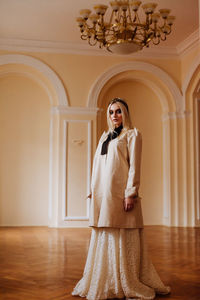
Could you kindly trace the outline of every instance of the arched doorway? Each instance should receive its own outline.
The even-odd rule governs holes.
[[[179,89],[171,77],[159,68],[148,63],[138,62],[132,62],[122,63],[113,67],[102,74],[95,82],[92,88],[91,88],[88,100],[88,107],[97,107],[101,108],[102,99],[106,94],[110,87],[129,78],[137,84],[141,85],[142,84],[153,93],[160,103],[160,120],[162,120],[162,158],[162,174],[163,180],[162,199],[159,199],[162,203],[161,207],[163,208],[162,217],[162,224],[169,225],[178,225],[179,220],[178,217],[178,207],[177,203],[179,199],[175,191],[175,186],[178,179],[177,172],[177,154],[175,154],[173,150],[177,151],[177,118],[181,115],[182,117],[182,108],[183,100]],[[98,122],[103,122],[101,115],[99,115]],[[158,222],[155,219],[150,221],[151,223]],[[171,143],[173,143],[173,149]]]
[[[200,180],[200,125],[200,67],[199,62],[194,61],[196,62],[189,73],[191,77],[188,77],[184,85],[185,89],[186,98],[185,104],[186,110],[190,112],[190,116],[187,120],[186,125],[186,136],[188,148],[187,151],[187,176],[188,204],[189,210],[188,217],[190,222],[194,226],[200,226],[200,186],[199,188]]]
[[[9,101],[2,101],[2,118],[7,121],[6,126],[15,122],[16,113],[21,114],[20,123],[15,128],[15,135],[22,135],[23,143],[18,143],[19,152],[15,151],[18,156],[14,158],[21,171],[23,165],[23,174],[15,173],[13,177],[13,186],[15,179],[16,188],[9,197],[9,211],[1,215],[2,225],[44,225],[57,226],[57,220],[58,204],[59,200],[57,191],[58,191],[59,180],[57,171],[59,167],[58,141],[59,137],[57,131],[59,119],[51,107],[68,106],[68,102],[65,90],[60,79],[49,67],[37,59],[23,55],[2,55],[0,58],[0,75],[2,80],[2,87],[4,96],[4,100],[9,99]],[[45,195],[41,195],[40,199],[45,198],[45,208],[40,210],[46,211],[35,224],[34,216],[30,221],[31,214],[35,209],[35,215],[40,213],[39,202],[37,192],[43,191],[42,182],[45,181]],[[20,207],[18,215],[16,218],[16,212],[13,208],[13,198],[17,192],[17,196],[16,205],[22,203],[21,207],[26,208],[22,218]],[[30,151],[41,152],[46,148],[43,159],[42,157],[34,163],[30,156]],[[9,136],[7,136],[6,145],[3,150],[5,155],[7,148],[13,148],[14,144],[9,143]],[[37,127],[40,124],[45,131],[46,142],[43,146],[45,138],[41,136],[41,130]],[[7,183],[9,179],[7,179],[6,185],[3,181],[3,193],[6,194],[6,189],[10,188]],[[26,169],[31,163],[34,167],[38,166],[35,172]],[[34,138],[30,136],[30,131],[36,137],[37,143],[31,146]],[[40,167],[45,163],[45,175],[42,176]],[[3,199],[1,205],[6,206],[6,197],[2,196]],[[12,91],[9,87],[14,85],[16,89]],[[38,181],[38,185],[34,187],[33,181]],[[4,140],[7,133],[3,132],[2,137]],[[4,162],[4,169],[1,173],[5,173],[6,165]],[[13,111],[13,117],[9,123],[9,121]],[[29,194],[36,194],[31,198]],[[24,193],[23,200],[20,193]],[[30,190],[26,187],[31,184]],[[42,109],[42,103],[46,104]],[[46,179],[41,180],[40,176],[41,176]],[[10,157],[6,156],[9,161],[10,163]],[[30,176],[26,177],[28,171]],[[27,128],[26,122],[30,125]],[[24,141],[29,139],[26,144]],[[13,133],[12,129],[9,134]],[[26,152],[25,156],[22,151]],[[14,99],[17,102],[13,103]]]

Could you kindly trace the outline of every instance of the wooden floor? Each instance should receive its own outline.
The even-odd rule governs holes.
[[[77,300],[82,298],[71,296],[71,292],[74,286],[81,276],[84,266],[88,248],[90,235],[90,229],[51,229],[44,227],[25,227],[23,228],[0,228],[0,299],[3,300],[41,300],[59,300],[70,299]],[[156,299],[168,299],[195,300],[200,299],[200,229],[190,228],[170,228],[159,226],[150,226],[145,228],[147,241],[149,246],[149,252],[156,268],[164,282],[172,287],[172,292],[170,296],[157,297]]]

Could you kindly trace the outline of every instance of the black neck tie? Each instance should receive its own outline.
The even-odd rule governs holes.
[[[121,132],[121,131],[123,127],[121,124],[120,126],[114,129],[114,131],[110,132],[108,135],[107,139],[103,142],[101,151],[101,155],[103,155],[107,154],[108,149],[108,145],[110,141],[118,137]]]

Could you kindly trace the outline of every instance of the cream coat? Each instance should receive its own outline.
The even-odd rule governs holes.
[[[99,142],[95,155],[93,165],[91,190],[92,194],[90,209],[90,226],[99,227],[130,228],[143,228],[143,221],[141,208],[140,197],[137,198],[137,202],[132,211],[124,212],[123,201],[125,197],[137,195],[140,182],[140,166],[141,162],[142,140],[140,132],[136,128],[128,130],[122,130],[121,134],[110,142],[108,148],[108,153],[105,155],[101,155],[101,151],[102,143],[107,139],[107,133],[104,132]]]

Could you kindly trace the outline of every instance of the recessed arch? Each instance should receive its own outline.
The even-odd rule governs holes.
[[[44,63],[37,59],[29,56],[16,54],[16,55],[9,54],[7,55],[0,55],[0,66],[3,67],[0,73],[0,76],[6,76],[6,72],[8,76],[12,73],[23,76],[27,78],[31,79],[41,86],[47,93],[50,104],[53,106],[65,108],[69,108],[69,103],[67,95],[64,86],[62,82],[55,72],[48,66]],[[59,160],[60,158],[57,150],[59,144],[58,140],[59,132],[59,118],[55,115],[51,113],[50,117],[49,148],[49,215],[49,225],[53,226],[57,226],[57,205],[59,201],[58,194],[57,194],[59,183],[58,175],[57,171],[59,168]],[[54,211],[54,215],[53,215],[52,211]],[[37,73],[39,75],[37,78]]]
[[[199,116],[200,91],[200,60],[197,59],[192,65],[184,82],[183,86],[185,97],[185,107],[187,111],[191,112],[190,117],[186,124],[186,138],[188,147],[187,156],[187,177],[188,191],[190,191],[190,203],[188,204],[191,208],[190,209],[189,220],[192,226],[200,226],[200,188],[199,190],[200,174],[199,165],[200,159],[199,148],[200,150],[199,138],[200,134],[199,123],[200,114]]]
[[[16,54],[10,54],[6,55],[1,55],[0,58],[0,67],[1,65],[12,64],[19,64],[28,66],[38,71],[44,76],[48,79],[55,91],[58,99],[58,105],[65,106],[69,106],[69,103],[64,86],[63,86],[62,82],[55,72],[48,66],[39,60],[35,58],[29,56]],[[40,82],[40,84],[44,86],[44,82]],[[45,89],[48,90],[48,88],[46,85]],[[23,74],[26,75],[28,74]]]
[[[15,70],[10,70],[8,71],[4,71],[0,72],[0,78],[11,75],[23,76],[27,78],[29,78],[34,81],[45,90],[46,94],[47,93],[50,104],[51,105],[55,104],[54,103],[54,98],[50,90],[44,82],[39,78],[30,72],[26,72],[21,70],[13,71]]]
[[[183,82],[182,91],[183,89],[183,94],[185,94],[193,77],[195,72],[199,66],[200,64],[200,54],[193,62],[190,67],[189,71],[188,71],[186,76]]]
[[[92,87],[89,94],[87,106],[90,108],[97,108],[99,104],[101,109],[100,102],[106,89],[111,87],[113,83],[116,84],[117,80],[130,79],[134,81],[142,83],[151,89],[158,98],[162,108],[163,136],[163,224],[168,225],[174,225],[174,221],[171,212],[171,201],[173,201],[171,195],[171,173],[174,172],[170,167],[173,156],[171,152],[171,138],[176,132],[172,134],[171,119],[177,118],[178,114],[182,115],[183,111],[183,97],[178,87],[172,78],[165,72],[159,68],[151,64],[142,62],[126,62],[117,65],[104,72],[97,78]],[[101,113],[99,116],[99,122],[101,119]],[[176,122],[175,127],[176,129]]]
[[[157,86],[155,82],[149,80],[149,78],[145,78],[142,73],[141,71],[140,75],[137,71],[136,75],[133,71],[125,71],[127,72],[122,72],[118,74],[113,77],[106,83],[102,89],[101,94],[103,90],[103,94],[104,93],[114,84],[121,83],[119,82],[126,80],[124,81],[130,80],[134,82],[138,82],[142,83],[151,89],[155,94],[159,98],[163,113],[165,113],[169,111],[170,110],[168,101],[166,95],[159,86]],[[102,94],[101,96],[98,98],[102,98]]]
[[[163,83],[163,85],[167,87],[171,95],[174,102],[175,110],[177,112],[183,112],[183,98],[180,90],[177,85],[174,81],[168,74],[158,67],[151,64],[144,62],[137,61],[133,62],[127,62],[121,63],[109,69],[99,76],[94,83],[89,93],[88,102],[87,107],[97,107],[99,95],[101,91],[104,86],[111,78],[120,73],[128,71],[143,71],[154,76]],[[165,99],[161,97],[162,90],[157,87],[157,94],[161,102],[165,101],[165,105],[167,101],[162,99]],[[148,78],[149,84],[154,82]],[[162,102],[162,107],[164,104]],[[155,87],[155,82],[154,85]]]
[[[193,94],[198,92],[200,79],[200,63],[197,65],[196,65],[190,78],[188,76],[189,81],[187,81],[185,88],[184,95],[185,93],[185,100],[184,107],[185,105],[185,110],[192,111],[193,107]]]

